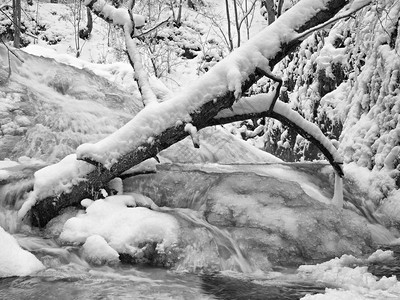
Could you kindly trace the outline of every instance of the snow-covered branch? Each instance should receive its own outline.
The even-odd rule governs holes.
[[[192,123],[199,128],[207,126],[209,121],[223,108],[231,106],[235,99],[239,99],[248,86],[256,80],[256,70],[261,69],[268,73],[273,68],[271,64],[282,51],[287,52],[286,45],[292,44],[297,38],[297,29],[302,27],[305,20],[310,21],[322,12],[326,15],[329,4],[335,3],[334,7],[338,8],[338,1],[315,0],[303,0],[282,16],[275,22],[232,53],[184,91],[171,99],[158,105],[157,109],[151,108],[142,110],[136,117],[119,130],[96,144],[83,144],[77,150],[77,155],[79,159],[95,161],[109,169],[123,157],[144,143],[154,144],[168,128],[179,128],[178,124]],[[192,120],[197,117],[198,112],[202,112],[199,126]],[[204,112],[204,106],[211,106]],[[343,6],[349,2],[341,1]],[[183,138],[187,134],[182,134]],[[298,18],[300,14],[302,18]]]
[[[301,40],[305,38],[312,33],[321,29],[340,20],[341,19],[346,18],[352,15],[358,11],[371,4],[373,0],[354,0],[350,7],[344,11],[333,18],[325,22],[307,30],[301,33],[297,38]]]
[[[129,5],[130,9],[120,8],[116,8],[109,4],[107,4],[105,0],[85,0],[83,3],[97,15],[113,25],[122,27],[124,31],[125,41],[127,49],[129,60],[134,70],[135,78],[142,96],[144,105],[148,105],[150,103],[157,103],[157,99],[150,86],[147,72],[145,71],[142,63],[142,59],[138,51],[136,41],[132,37],[134,34],[134,28],[141,28],[145,22],[145,17],[132,13],[131,10],[134,5],[135,1],[130,1]]]
[[[327,21],[336,15],[336,13],[348,4],[350,0],[302,0],[265,29],[212,68],[192,85],[163,102],[156,105],[148,105],[123,127],[108,137],[95,144],[83,144],[77,150],[77,157],[82,160],[88,159],[102,165],[98,169],[84,161],[75,164],[82,172],[74,170],[59,173],[61,185],[37,188],[35,183],[31,205],[34,224],[43,226],[63,208],[91,196],[93,192],[103,187],[111,180],[133,166],[151,157],[189,135],[194,129],[199,130],[210,125],[221,110],[231,107],[244,92],[263,75],[258,69],[270,72],[278,62],[294,50],[302,42],[296,37],[303,32]],[[86,0],[85,4],[93,8],[94,12],[116,25],[125,26],[131,22],[126,9],[122,11],[106,4],[104,0]],[[291,114],[287,110],[279,113],[283,120],[286,113]],[[338,162],[337,158],[332,158],[333,162]],[[85,169],[82,164],[90,166]],[[47,174],[45,169],[41,174]],[[75,177],[79,173],[79,180]],[[48,190],[52,191],[50,196]]]
[[[211,122],[212,125],[224,124],[239,121],[256,118],[268,117],[277,119],[286,125],[292,128],[298,133],[310,141],[317,146],[331,164],[339,176],[344,176],[342,166],[343,162],[342,158],[333,144],[322,132],[319,127],[303,118],[287,104],[282,102],[276,102],[272,110],[270,108],[275,97],[275,93],[270,93],[268,94],[260,94],[249,97],[243,98],[232,106],[231,109],[225,109],[219,112]]]
[[[128,30],[124,30],[125,37],[125,41],[127,49],[129,60],[134,70],[135,79],[138,84],[139,89],[142,96],[143,102],[145,106],[151,103],[157,103],[157,98],[150,86],[148,75],[144,68],[142,63],[142,59],[138,51],[137,45],[135,40],[131,38]]]

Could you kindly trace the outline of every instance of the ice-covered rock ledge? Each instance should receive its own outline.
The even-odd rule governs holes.
[[[333,191],[332,182],[326,182],[323,178],[329,178],[329,167],[310,165],[312,172],[306,170],[306,165],[301,168],[293,168],[288,165],[273,164],[269,165],[226,166],[207,164],[209,165],[162,165],[157,173],[137,176],[124,180],[125,191],[136,191],[153,199],[157,205],[162,206],[191,208],[202,213],[209,223],[228,230],[254,262],[262,261],[267,257],[273,263],[289,265],[320,260],[347,254],[360,255],[371,252],[377,243],[386,242],[379,239],[378,228],[353,211],[347,209],[341,210],[329,204]],[[379,227],[380,232],[391,236],[386,229]]]

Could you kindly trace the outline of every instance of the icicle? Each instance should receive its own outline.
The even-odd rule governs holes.
[[[185,126],[184,130],[190,134],[191,136],[194,147],[195,148],[200,148],[200,144],[199,137],[198,133],[197,128],[190,123],[187,123]]]
[[[332,204],[336,206],[340,209],[342,209],[344,200],[343,199],[343,180],[336,171],[335,174],[335,180],[334,195],[332,199]]]

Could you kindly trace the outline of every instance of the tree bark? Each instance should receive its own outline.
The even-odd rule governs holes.
[[[133,166],[149,158],[153,157],[162,150],[185,138],[189,134],[185,129],[185,123],[172,126],[159,133],[152,135],[152,143],[148,139],[136,146],[127,153],[123,155],[108,169],[97,163],[89,158],[82,158],[97,166],[85,176],[86,181],[80,180],[72,186],[69,192],[65,192],[42,199],[37,199],[35,204],[30,211],[32,218],[32,224],[38,226],[43,226],[54,217],[65,207],[78,204],[84,198],[92,197],[93,191],[97,191],[104,186],[112,179],[118,176]],[[219,111],[232,106],[237,99],[237,94],[227,88],[226,91],[214,97],[195,109],[190,113],[191,121],[189,122],[199,130],[205,127],[215,124],[215,118]],[[292,28],[299,34],[331,19],[341,9],[350,2],[347,0],[325,0],[323,8],[316,11],[308,16],[301,16],[301,23],[293,23],[296,28]],[[268,59],[268,66],[271,71],[277,63],[294,50],[302,42],[294,35],[289,39],[287,38],[285,43],[281,44]],[[242,93],[248,90],[262,75],[257,70],[257,66],[249,72],[248,78],[242,82]],[[256,38],[261,39],[268,39],[277,33],[268,27]],[[286,20],[282,14],[281,20],[286,24],[292,19]],[[156,112],[153,119],[157,119],[157,114]],[[90,2],[93,7],[95,0]],[[281,116],[272,116],[274,117],[281,118]],[[201,77],[196,84],[201,81]],[[278,35],[277,39],[281,40]],[[231,55],[235,54],[235,50]],[[293,8],[296,13],[295,7]]]
[[[229,48],[230,51],[233,51],[233,42],[231,28],[231,22],[230,17],[229,4],[228,0],[225,0],[225,4],[227,19],[228,32]]]
[[[241,39],[241,33],[240,29],[239,20],[237,4],[236,0],[233,0],[234,10],[235,19],[235,23],[237,34],[237,47],[240,47]]]
[[[182,20],[182,12],[183,0],[180,0],[179,4],[178,13],[178,14],[176,18],[176,24],[179,28],[180,27],[182,23],[181,18]]]
[[[13,18],[14,36],[14,40],[13,44],[15,48],[20,48],[20,37],[21,33],[20,29],[21,25],[21,0],[13,0]]]
[[[273,23],[275,20],[275,19],[274,0],[263,0],[262,2],[262,6],[264,6],[267,12],[267,14],[264,14],[264,18],[267,19],[269,25]]]
[[[91,12],[89,8],[87,8],[87,24],[85,28],[80,30],[79,33],[79,37],[82,39],[89,39],[91,33],[93,28],[93,23],[92,16]]]

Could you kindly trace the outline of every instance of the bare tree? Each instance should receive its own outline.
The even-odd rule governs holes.
[[[282,13],[283,6],[284,2],[284,0],[262,0],[261,2],[261,6],[263,13],[262,13],[264,18],[268,21],[268,24],[271,24],[276,20],[274,19],[279,18]]]
[[[235,24],[236,29],[237,33],[237,47],[240,47],[241,41],[241,35],[242,25],[245,24],[246,28],[246,34],[248,40],[250,37],[250,28],[253,20],[255,9],[255,8],[257,1],[253,0],[250,6],[249,5],[248,0],[245,0],[240,3],[239,4],[237,0],[233,0],[234,4]],[[238,12],[238,9],[242,10],[241,11],[241,16]]]
[[[101,0],[93,0],[84,2],[94,13],[102,17],[107,16],[107,21],[123,27],[129,59],[135,71],[135,76],[141,91],[145,108],[127,124],[108,138],[98,142],[96,147],[100,152],[96,152],[89,145],[79,147],[77,155],[79,161],[76,172],[63,173],[64,186],[67,180],[68,190],[54,190],[50,193],[46,186],[41,188],[46,192],[41,194],[40,186],[35,186],[29,203],[35,203],[33,207],[23,207],[26,211],[30,209],[33,224],[43,226],[63,208],[77,203],[84,198],[90,197],[111,180],[138,163],[154,156],[160,151],[190,135],[196,140],[196,131],[215,124],[266,116],[276,118],[293,126],[299,133],[315,142],[332,165],[339,176],[343,176],[342,163],[341,159],[332,143],[323,135],[318,127],[306,121],[283,102],[275,103],[279,96],[279,84],[274,95],[261,94],[249,97],[241,97],[257,80],[264,76],[274,78],[271,72],[275,65],[295,49],[305,37],[315,30],[349,15],[361,7],[357,7],[334,18],[337,13],[348,4],[349,0],[302,0],[300,4],[291,8],[291,13],[283,15],[246,44],[234,51],[228,58],[223,60],[193,84],[191,88],[161,103],[157,103],[157,100],[149,85],[147,75],[143,69],[140,56],[136,46],[134,26],[128,17],[112,19],[115,15],[120,15],[125,12],[114,13],[115,8]],[[102,159],[102,152],[108,160],[108,153],[118,152],[118,156],[106,163]],[[257,63],[250,63],[256,48],[261,46]],[[260,41],[267,40],[277,46],[266,49]],[[303,4],[312,3],[315,9],[309,10],[305,13]],[[130,143],[119,139],[127,133],[131,134]],[[285,27],[292,34],[281,36],[281,27]],[[167,123],[159,122],[166,116],[170,117]],[[222,81],[217,83],[213,78],[218,78]],[[62,165],[47,168],[63,168]],[[198,92],[207,88],[207,93]],[[177,112],[177,106],[183,110]],[[363,1],[364,7],[369,2]],[[119,146],[124,145],[123,151]],[[79,174],[78,181],[75,174]]]
[[[269,25],[273,23],[275,20],[276,12],[275,14],[274,2],[276,1],[272,0],[262,0],[261,2],[261,6],[264,10],[265,12],[263,15],[263,17],[267,20]]]
[[[234,48],[233,43],[232,32],[231,27],[231,23],[229,7],[229,1],[227,0],[225,0],[226,13],[227,19],[228,36],[229,44],[229,50],[232,51],[233,51]]]
[[[21,33],[20,29],[21,25],[21,0],[13,0],[13,17],[14,37],[14,42],[13,44],[15,48],[19,48],[20,46],[20,39]]]

